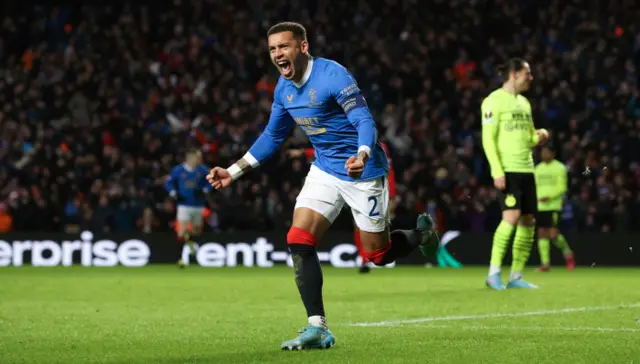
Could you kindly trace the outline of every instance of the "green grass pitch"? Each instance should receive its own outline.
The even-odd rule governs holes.
[[[375,269],[370,275],[361,276],[355,270],[325,268],[325,298],[329,324],[336,337],[337,346],[329,350],[301,352],[283,352],[278,348],[281,341],[294,337],[296,330],[306,325],[306,319],[289,267],[208,269],[192,267],[182,270],[172,266],[153,266],[144,268],[0,268],[0,363],[123,363],[220,363],[518,363],[608,363],[640,363],[640,269],[579,268],[570,273],[559,267],[550,273],[527,272],[527,277],[542,288],[536,291],[489,291],[482,287],[487,268],[465,268],[457,270],[417,268]]]

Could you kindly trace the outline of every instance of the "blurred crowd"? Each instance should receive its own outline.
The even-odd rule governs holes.
[[[268,57],[265,31],[277,21],[296,20],[308,27],[311,54],[333,59],[350,68],[366,95],[384,141],[389,145],[398,182],[397,225],[412,225],[417,212],[427,210],[436,216],[441,230],[492,231],[501,216],[481,144],[480,102],[500,81],[494,70],[498,64],[515,55],[531,62],[535,84],[526,96],[533,102],[535,126],[550,129],[556,156],[568,166],[570,186],[562,218],[564,230],[618,231],[639,230],[640,212],[640,73],[640,12],[630,1],[550,0],[359,0],[347,1],[253,0],[249,1],[179,0],[146,6],[6,8],[0,19],[0,231],[168,231],[174,228],[175,205],[161,185],[173,165],[180,163],[188,146],[201,147],[208,165],[228,166],[245,153],[267,123],[277,74]],[[295,130],[278,155],[224,191],[214,193],[206,228],[215,231],[288,229],[296,196],[309,166],[304,156],[292,157],[285,150],[309,146],[301,130]],[[347,214],[335,228],[350,228]]]

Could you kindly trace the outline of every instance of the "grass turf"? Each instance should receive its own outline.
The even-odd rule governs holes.
[[[208,269],[191,267],[183,271],[171,266],[153,266],[144,268],[0,268],[0,363],[221,363],[537,363],[640,363],[640,296],[638,288],[639,269],[580,268],[570,273],[559,267],[551,273],[527,272],[527,277],[542,288],[536,291],[488,291],[482,287],[486,268],[465,268],[457,270],[414,268],[375,269],[370,275],[361,276],[355,270],[325,268],[325,298],[329,324],[337,339],[337,346],[330,350],[302,352],[281,352],[279,342],[295,337],[295,330],[306,325],[306,318],[289,267]],[[348,324],[414,319],[431,318],[417,322],[392,322],[378,326],[352,326]],[[496,318],[484,314],[515,314]]]

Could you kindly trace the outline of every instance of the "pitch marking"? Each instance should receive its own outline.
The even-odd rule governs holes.
[[[532,316],[553,315],[577,312],[602,311],[622,309],[635,308],[640,307],[640,302],[613,306],[598,306],[543,310],[508,313],[494,313],[486,314],[464,315],[460,315],[436,317],[430,317],[401,320],[396,320],[373,322],[347,323],[348,326],[372,327],[381,326],[397,326],[399,325],[432,322],[443,321],[470,320],[492,318],[517,317]]]
[[[487,325],[465,325],[461,326],[447,325],[414,325],[421,328],[447,329],[451,328],[454,329],[477,330],[493,330],[500,329],[517,330],[540,331],[583,331],[606,332],[640,332],[640,329],[630,328],[591,327],[558,327],[536,326],[519,326],[499,325],[495,326]]]

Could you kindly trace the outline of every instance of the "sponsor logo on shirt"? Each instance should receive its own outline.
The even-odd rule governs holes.
[[[484,119],[483,123],[493,123],[493,118],[492,120],[493,115],[491,111],[486,111],[484,114]]]

